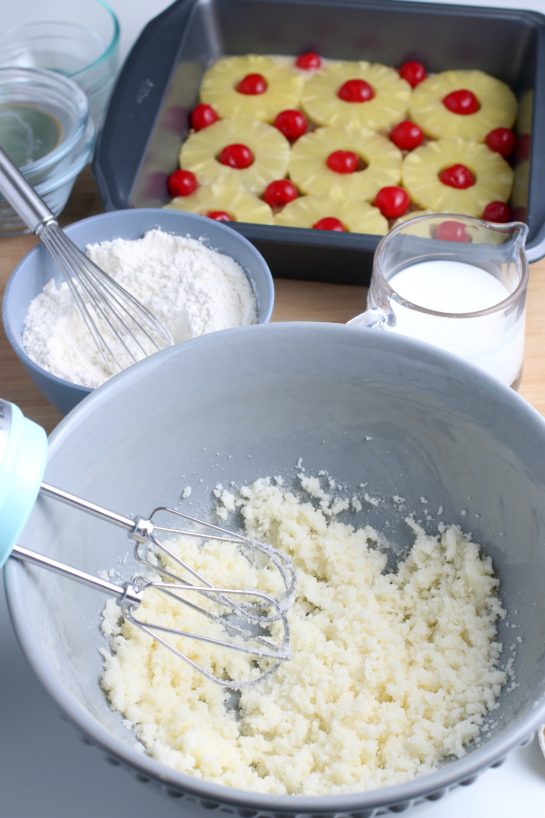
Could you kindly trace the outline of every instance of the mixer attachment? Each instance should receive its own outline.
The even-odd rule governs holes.
[[[289,627],[286,613],[295,595],[296,577],[292,561],[286,555],[269,545],[166,506],[156,507],[148,518],[129,518],[42,481],[40,493],[123,528],[135,542],[134,558],[154,575],[152,580],[144,577],[135,579],[120,593],[119,587],[109,586],[109,591],[120,599],[124,617],[213,681],[228,687],[236,688],[257,682],[274,671],[281,662],[289,658]],[[175,548],[178,538],[195,540],[204,547],[209,543],[217,542],[239,550],[253,566],[270,576],[275,574],[279,587],[277,595],[254,589],[228,588],[212,582],[180,555]],[[255,659],[248,665],[249,679],[224,678],[196,662],[178,645],[181,638],[191,639],[235,650]],[[141,618],[137,612],[145,591],[161,593],[186,608],[189,616],[197,616],[208,623],[211,634],[183,630],[178,627]]]
[[[157,507],[148,518],[130,518],[42,481],[47,459],[47,438],[43,429],[25,417],[15,405],[0,399],[0,568],[10,556],[71,578],[115,597],[126,620],[156,640],[209,679],[226,687],[237,688],[255,683],[267,676],[289,657],[289,630],[286,612],[295,592],[295,573],[290,558],[270,546],[167,507]],[[19,546],[15,544],[30,515],[38,493],[62,502],[86,513],[125,529],[135,543],[135,557],[147,570],[149,576],[139,577],[123,585],[117,585]],[[244,558],[236,568],[258,585],[262,575],[268,584],[265,588],[231,588],[205,577],[182,553],[185,540],[191,542],[196,564],[204,558],[207,565],[215,565],[219,577],[229,560],[228,547],[238,549]],[[233,654],[225,661],[213,651],[214,646],[237,652],[247,659],[244,678],[240,678],[240,663]],[[164,605],[154,608],[151,595],[158,595]],[[208,561],[210,542],[217,550]],[[199,662],[199,656],[207,656],[208,666]],[[201,632],[198,626],[204,621],[208,630]],[[205,646],[195,653],[195,641]],[[172,615],[173,602],[179,607]]]
[[[269,606],[258,603],[259,594],[252,601],[244,600],[240,594],[238,599],[230,599],[224,591],[214,595],[210,591],[203,592],[206,596],[247,618],[251,623],[264,625],[279,619],[278,610],[287,609],[295,593],[296,578],[292,561],[284,554],[271,546],[241,534],[230,531],[222,527],[196,518],[173,508],[162,506],[154,509],[147,520],[138,520],[136,529],[128,534],[135,540],[135,557],[141,564],[155,571],[168,580],[180,582],[180,570],[211,590],[213,585],[198,571],[186,561],[181,558],[169,544],[168,537],[182,536],[206,542],[219,542],[235,546],[252,563],[265,570],[275,567],[282,586],[279,595],[275,597],[276,605],[273,611]],[[167,535],[166,542],[158,538],[156,534]]]
[[[274,672],[282,662],[289,659],[289,628],[286,613],[275,599],[259,591],[218,587],[210,585],[198,586],[183,583],[155,581],[142,577],[136,577],[130,582],[118,585],[20,546],[13,546],[11,557],[37,566],[66,577],[105,593],[119,600],[120,610],[125,620],[144,632],[208,679],[226,688],[238,689],[256,684]],[[208,634],[202,634],[139,617],[137,612],[150,593],[159,593],[205,617],[215,629]],[[265,635],[269,630],[256,625],[255,617],[245,621],[244,615],[215,613],[191,602],[186,596],[193,594],[215,598],[229,598],[235,595],[253,598],[253,604],[262,609],[269,608],[275,611],[274,615],[270,613],[266,621],[276,623],[274,637]],[[228,663],[218,662],[222,672],[221,676],[212,669],[217,660],[208,668],[193,659],[182,647],[184,640],[193,640],[244,654],[248,657],[247,669],[248,677],[242,679],[229,676]]]

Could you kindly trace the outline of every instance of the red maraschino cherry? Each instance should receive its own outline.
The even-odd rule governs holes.
[[[326,161],[326,165],[333,171],[340,174],[347,174],[355,172],[358,169],[359,163],[358,155],[351,151],[337,150],[328,155]]]
[[[371,100],[375,95],[373,87],[363,79],[356,78],[345,81],[340,87],[337,92],[337,96],[345,102],[354,103],[361,103]]]
[[[440,171],[438,175],[441,182],[446,185],[458,189],[466,189],[474,185],[476,180],[474,175],[469,168],[459,162]]]
[[[270,182],[265,190],[262,197],[266,203],[275,208],[280,208],[297,198],[299,194],[297,187],[289,179],[281,179]]]
[[[516,137],[514,133],[511,129],[504,127],[499,127],[490,131],[485,138],[486,145],[492,150],[500,154],[502,157],[507,158],[513,153],[516,145]]]
[[[338,218],[334,217],[323,217],[313,224],[313,229],[324,230],[328,231],[341,232],[348,232],[343,224]]]
[[[398,70],[398,72],[402,78],[406,80],[412,87],[415,87],[426,78],[427,74],[425,67],[421,62],[414,60],[410,60],[403,63]]]
[[[215,122],[219,120],[219,116],[213,107],[204,103],[199,103],[193,110],[191,114],[190,121],[191,126],[194,130],[199,131],[211,125]]]
[[[215,210],[210,210],[205,215],[209,218],[218,221],[222,222],[237,221],[230,214],[225,211]]]
[[[374,204],[381,211],[382,215],[389,219],[397,218],[405,214],[409,208],[410,204],[410,199],[406,190],[398,186],[385,186],[379,190],[374,200]]]
[[[188,196],[194,192],[198,186],[198,182],[195,174],[187,170],[178,169],[171,173],[167,180],[167,186],[169,194],[173,197],[183,197]]]
[[[409,151],[414,149],[423,143],[424,135],[422,129],[415,123],[409,120],[404,120],[396,125],[390,132],[389,138],[399,149]]]
[[[274,125],[290,142],[294,142],[308,130],[308,120],[302,112],[295,109],[287,109],[278,113],[274,121]]]
[[[234,143],[226,146],[221,150],[217,158],[221,164],[237,169],[244,169],[252,165],[254,161],[254,154],[248,146],[240,143]]]
[[[236,86],[236,90],[240,93],[246,95],[259,95],[266,92],[268,85],[264,76],[258,73],[250,73],[241,79]]]
[[[464,224],[453,220],[446,220],[438,225],[435,229],[434,234],[434,238],[444,241],[466,243],[471,242],[471,237],[467,232]]]
[[[471,90],[465,89],[459,89],[447,94],[442,101],[444,106],[450,111],[459,115],[470,115],[476,113],[480,108],[480,104],[476,96]]]
[[[322,61],[320,55],[314,51],[311,51],[300,54],[295,61],[297,67],[303,70],[315,70],[321,67]]]
[[[483,211],[482,218],[485,220],[498,223],[506,223],[512,220],[512,212],[510,207],[507,203],[500,201],[492,201],[487,204]]]

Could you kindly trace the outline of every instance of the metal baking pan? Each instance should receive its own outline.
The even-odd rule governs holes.
[[[545,15],[530,11],[376,0],[179,0],[147,25],[133,48],[119,76],[97,145],[93,169],[106,209],[159,206],[167,203],[166,176],[177,167],[178,152],[188,130],[188,116],[197,100],[201,76],[210,63],[221,56],[250,53],[295,54],[312,49],[331,59],[364,59],[396,66],[407,59],[421,59],[431,71],[479,68],[506,82],[525,103],[530,155],[515,168],[518,202],[523,202],[529,232],[527,251],[531,261],[545,256],[545,151],[539,148],[545,144]],[[368,284],[377,237],[363,234],[342,234],[306,229],[232,223],[232,227],[252,241],[266,258],[275,276],[353,284]]]

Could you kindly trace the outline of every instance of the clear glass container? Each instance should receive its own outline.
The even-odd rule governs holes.
[[[23,68],[0,68],[0,143],[19,167],[27,180],[37,191],[56,216],[61,212],[78,174],[90,159],[96,130],[90,116],[87,96],[74,81],[54,72]],[[0,236],[27,232],[27,228],[6,201],[0,195]]]
[[[97,128],[101,124],[117,74],[119,46],[119,23],[113,11],[100,0],[49,0],[43,7],[43,20],[37,19],[36,5],[28,3],[6,3],[2,11],[2,30],[0,34],[0,65],[52,70],[73,79],[88,95],[90,111]]]
[[[528,265],[524,247],[528,229],[524,223],[497,224],[466,216],[449,214],[423,215],[404,221],[382,238],[375,253],[366,311],[350,321],[350,325],[373,327],[411,337],[434,345],[461,357],[508,386],[517,388],[521,377],[524,351],[526,299],[528,276]]]

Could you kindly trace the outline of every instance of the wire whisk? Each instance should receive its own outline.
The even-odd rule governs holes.
[[[14,545],[10,554],[11,558],[38,566],[103,592],[119,601],[121,613],[125,620],[141,630],[209,680],[229,689],[238,689],[254,685],[274,673],[281,663],[289,659],[289,626],[285,609],[270,595],[254,590],[222,588],[208,584],[200,586],[180,582],[152,580],[141,576],[134,577],[131,581],[120,585],[91,574],[23,547]],[[140,618],[137,612],[150,590],[166,595],[168,599],[186,606],[202,614],[211,622],[221,626],[226,638],[197,633]],[[253,660],[248,667],[248,678],[240,679],[219,676],[190,657],[179,646],[182,639],[196,640],[245,654]],[[208,611],[183,596],[189,593],[213,597],[220,601],[225,600],[231,610],[231,616]],[[276,641],[265,635],[271,622],[278,622],[280,626],[280,636]],[[251,613],[245,605],[238,606],[230,598],[237,595],[251,600],[255,613]],[[269,611],[260,620],[267,625],[266,629],[260,623],[258,611]]]
[[[110,367],[119,370],[174,343],[171,333],[150,311],[82,252],[61,229],[55,217],[4,151],[0,147],[0,191],[24,222],[43,244],[59,267],[68,286],[81,317],[103,361]]]
[[[290,658],[287,611],[295,593],[296,577],[291,558],[269,545],[166,506],[157,507],[148,517],[128,517],[42,481],[39,494],[62,502],[126,530],[134,545],[134,557],[153,577],[139,576],[120,586],[18,546],[12,547],[11,556],[63,575],[114,596],[120,603],[121,612],[125,619],[142,630],[207,678],[225,687],[236,689],[255,684],[274,672],[282,662]],[[251,560],[257,560],[258,566],[264,569],[272,567],[278,575],[280,588],[277,596],[254,589],[219,587],[179,556],[169,541],[168,537],[190,537],[204,544],[211,541],[235,545]],[[219,676],[193,659],[180,647],[180,639],[195,640],[246,654],[254,660],[248,665],[248,678],[240,679]],[[141,618],[137,612],[147,593],[152,590],[185,607],[214,626],[213,632],[198,633]],[[158,538],[160,534],[167,535],[166,541]]]

